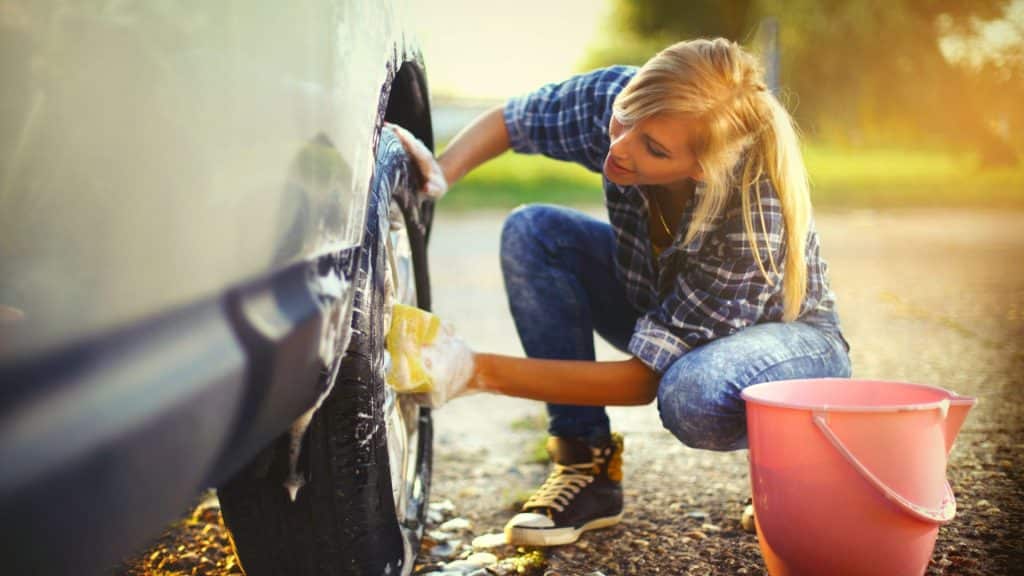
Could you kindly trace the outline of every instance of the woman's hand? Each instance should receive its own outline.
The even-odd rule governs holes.
[[[391,129],[396,135],[409,155],[417,166],[424,183],[419,192],[428,197],[435,200],[439,199],[448,191],[448,183],[443,171],[429,148],[411,133],[400,126],[390,123],[384,125]]]
[[[416,395],[416,402],[436,408],[459,396],[471,392],[471,384],[476,375],[475,355],[468,345],[454,334],[453,327],[449,324],[442,324],[439,334],[431,344],[422,348],[420,354],[423,365],[431,379],[431,391]]]

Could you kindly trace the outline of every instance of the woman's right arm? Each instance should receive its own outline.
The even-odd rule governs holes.
[[[449,185],[453,184],[473,169],[509,149],[509,136],[503,116],[503,106],[496,106],[478,117],[455,136],[437,160]]]

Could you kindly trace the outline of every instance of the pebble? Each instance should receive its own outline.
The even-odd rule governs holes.
[[[444,572],[454,572],[462,574],[473,572],[485,567],[483,563],[472,561],[467,559],[465,560],[457,560],[447,563],[443,567]]]
[[[497,564],[498,560],[497,556],[493,554],[485,552],[477,552],[470,555],[466,560],[469,562],[475,562],[483,566],[488,566]]]
[[[451,500],[446,499],[444,500],[430,503],[429,508],[430,510],[439,512],[443,514],[454,514],[455,510],[455,507]]]
[[[427,536],[436,542],[443,542],[451,540],[457,537],[452,533],[441,530],[431,530],[427,532]]]
[[[465,518],[456,518],[449,520],[440,525],[440,530],[446,532],[463,532],[471,530],[472,526],[471,522]]]
[[[747,505],[744,510],[741,519],[741,525],[744,531],[751,533],[756,533],[755,513],[753,505]]]
[[[497,576],[511,576],[517,572],[517,564],[514,558],[508,558],[500,561],[495,565],[488,567],[489,572]]]
[[[504,533],[489,533],[477,537],[472,540],[472,547],[475,549],[488,549],[504,545],[507,543]]]
[[[699,530],[694,529],[687,532],[683,535],[692,538],[696,540],[704,540],[708,538],[707,534]]]
[[[688,512],[685,516],[693,519],[703,521],[708,519],[709,515],[706,511],[696,510],[694,511]]]
[[[705,523],[701,525],[701,530],[705,532],[717,533],[722,531],[721,527],[717,525],[709,523]]]
[[[435,557],[448,559],[454,557],[457,551],[455,547],[449,542],[444,542],[436,545],[430,549],[430,555]]]

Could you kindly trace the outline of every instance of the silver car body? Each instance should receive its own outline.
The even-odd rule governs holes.
[[[2,338],[0,358],[40,351],[214,294],[288,262],[356,244],[362,231],[383,87],[410,45],[407,13],[400,2],[312,0],[282,2],[218,1],[12,0],[0,7],[0,32],[3,38],[3,121],[0,127],[0,304],[20,310],[25,317]],[[317,167],[296,167],[302,148],[322,134],[336,151],[311,207],[288,195],[297,170],[316,171]],[[290,241],[297,249],[283,255],[282,246]]]

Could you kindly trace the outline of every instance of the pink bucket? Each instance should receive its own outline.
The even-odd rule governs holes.
[[[749,387],[741,393],[746,402],[752,489],[759,543],[770,575],[923,575],[933,551],[939,525],[953,519],[957,505],[945,476],[947,456],[975,398],[960,396],[940,388],[918,384],[850,379],[816,379],[770,382]]]

